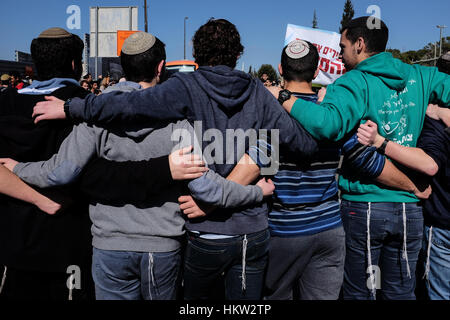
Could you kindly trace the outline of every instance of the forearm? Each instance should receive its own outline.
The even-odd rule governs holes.
[[[48,203],[52,202],[52,201],[32,188],[7,169],[0,164],[0,192],[6,195],[35,205],[39,207],[42,207],[44,203]]]
[[[450,110],[449,108],[445,108],[439,107],[438,110],[438,116],[440,120],[444,122],[444,124],[448,127],[450,127]]]
[[[111,161],[101,158],[95,159],[88,164],[84,170],[80,180],[80,185],[81,191],[88,195],[93,201],[121,201],[125,203],[141,203],[153,195],[159,194],[166,188],[175,182],[172,178],[170,170],[168,156],[158,157],[145,161],[131,161],[119,162]]]
[[[244,155],[238,163],[233,169],[231,173],[227,176],[227,180],[229,180],[242,185],[247,185],[253,182],[259,177],[260,173],[260,169],[248,154],[244,154]]]
[[[417,189],[415,185],[411,179],[410,179],[401,171],[390,161],[385,161],[384,167],[380,175],[376,179],[376,181],[386,186],[397,189],[414,193]]]
[[[420,148],[406,147],[393,142],[389,141],[386,146],[385,153],[388,157],[411,169],[416,170],[425,174],[432,176],[438,171],[438,167],[435,161],[427,154]]]
[[[78,99],[73,99],[70,103],[66,111],[66,115],[76,121],[85,121],[89,123],[99,123],[103,124],[107,123],[118,122],[134,123],[143,119],[158,119],[162,120],[175,119],[182,119],[186,117],[187,113],[187,109],[188,93],[183,94],[184,87],[178,79],[170,79],[158,86],[132,92],[126,92],[116,91],[96,96],[92,94],[88,95],[84,100]]]

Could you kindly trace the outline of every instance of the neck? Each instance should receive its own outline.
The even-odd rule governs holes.
[[[285,83],[284,88],[292,92],[305,93],[314,93],[314,91],[312,89],[312,84],[311,82],[301,81],[285,81]]]
[[[147,88],[155,86],[157,84],[156,79],[153,79],[152,82],[142,82],[144,81],[139,82],[139,86],[140,84],[142,88],[147,89]]]

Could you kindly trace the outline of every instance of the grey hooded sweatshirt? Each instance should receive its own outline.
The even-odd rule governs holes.
[[[193,128],[186,119],[175,123],[151,123],[144,129],[124,128],[106,129],[81,123],[75,126],[71,134],[64,140],[57,154],[47,161],[26,163],[18,163],[13,172],[26,182],[43,188],[71,183],[76,179],[85,165],[95,156],[115,161],[139,161],[164,156],[179,148],[197,144]],[[143,252],[165,252],[174,250],[180,247],[180,238],[184,233],[185,220],[179,208],[178,197],[183,194],[181,184],[174,184],[171,189],[139,205],[126,204],[120,207],[98,203],[90,204],[90,217],[92,221],[93,246],[98,249]],[[235,207],[254,204],[263,200],[262,190],[257,186],[242,186],[225,179],[209,169],[202,177],[190,182],[189,187],[194,197],[220,207]],[[129,92],[142,89],[139,84],[132,82],[122,82],[105,90],[105,94],[115,91]]]

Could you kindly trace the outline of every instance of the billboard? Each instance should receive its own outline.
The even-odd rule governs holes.
[[[340,39],[340,34],[335,32],[288,24],[287,27],[285,41],[285,45],[294,40],[305,40],[310,42],[315,45],[319,53],[319,76],[312,82],[317,84],[326,85],[333,83],[338,78],[345,73],[345,68],[342,62],[339,58],[340,49],[339,45]]]
[[[134,6],[128,6],[126,7],[90,7],[90,57],[93,57],[95,62],[95,77],[98,77],[98,57],[105,58],[117,58],[117,31],[119,30],[138,31],[138,7]]]

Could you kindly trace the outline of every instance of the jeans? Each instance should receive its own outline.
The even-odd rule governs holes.
[[[450,300],[450,230],[433,227],[432,229],[431,242],[429,253],[429,271],[425,282],[428,296],[432,300]],[[423,251],[426,256],[424,260],[424,269],[426,269],[427,263],[426,257],[428,257],[429,233],[431,227],[425,226],[424,235]]]
[[[301,300],[334,300],[338,299],[343,280],[345,253],[345,234],[342,226],[311,235],[304,235],[293,237],[271,237],[269,248],[269,258],[266,279],[266,292],[265,300],[291,300],[297,298]]]
[[[226,300],[261,300],[265,269],[267,262],[270,233],[267,229],[256,233],[221,239],[204,239],[192,233],[188,233],[188,242],[186,250],[184,268],[184,299],[189,300],[209,299],[213,298],[217,299],[224,298],[218,295],[218,288],[224,287]]]
[[[387,300],[411,300],[415,299],[414,291],[415,287],[415,274],[418,257],[421,248],[423,233],[423,220],[422,209],[417,203],[375,203],[351,202],[342,200],[341,210],[346,236],[346,257],[344,271],[343,299],[376,299],[376,288],[381,294],[381,298]],[[370,214],[369,225],[370,232],[367,234],[368,224],[368,214]],[[370,240],[370,252],[368,249]]]
[[[181,262],[181,249],[169,252],[162,252],[152,253],[121,251],[102,250],[94,248],[93,253],[92,273],[95,284],[96,300],[174,300],[176,297],[179,281]]]

